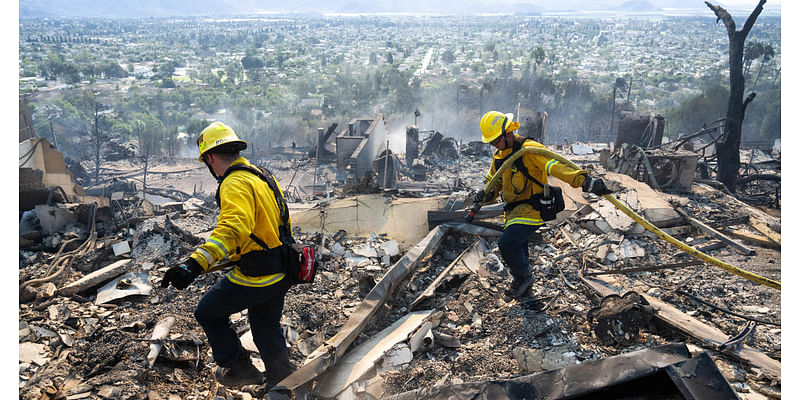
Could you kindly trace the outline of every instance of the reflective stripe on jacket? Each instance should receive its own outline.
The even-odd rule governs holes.
[[[220,187],[220,212],[216,226],[208,240],[191,255],[206,271],[226,257],[232,261],[238,261],[242,254],[263,249],[249,237],[250,233],[261,239],[271,248],[280,246],[278,227],[281,223],[280,213],[274,195],[266,183],[256,175],[246,171],[233,171],[225,178]],[[238,265],[227,274],[227,278],[233,283],[245,286],[258,287],[269,286],[283,279],[285,274],[281,273],[255,277],[242,275]],[[230,165],[251,165],[247,159],[240,157]]]
[[[576,188],[582,185],[588,171],[580,169],[575,169],[565,164],[538,154],[529,153],[520,157],[527,168],[530,175],[544,185],[548,183],[548,176],[554,176]],[[534,195],[543,191],[542,187],[535,183],[528,180],[522,172],[517,170],[517,166],[513,165],[508,168],[498,180],[498,185],[502,190],[502,198],[504,202],[509,203],[528,199]],[[521,204],[511,210],[505,212],[505,226],[516,224],[535,225],[540,225],[544,224],[538,211],[528,204]],[[487,182],[493,177],[496,171],[494,160],[501,160],[512,154],[513,148],[495,151],[489,172],[486,177]],[[525,140],[521,148],[532,147],[547,148],[543,145],[533,140]],[[489,202],[494,201],[500,193],[494,188],[487,195]],[[515,141],[524,140],[519,135],[514,134]],[[497,168],[501,167],[498,161]]]

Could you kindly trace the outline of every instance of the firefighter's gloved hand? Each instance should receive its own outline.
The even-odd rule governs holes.
[[[480,189],[476,194],[474,200],[475,203],[483,203],[485,199],[486,195],[484,189]]]
[[[597,195],[601,196],[607,194],[611,194],[612,192],[606,185],[602,178],[593,178],[587,175],[582,187],[583,192],[590,192]]]
[[[203,268],[194,259],[189,258],[186,262],[178,266],[172,267],[165,272],[161,285],[162,288],[171,285],[179,290],[185,289],[187,287],[203,272]]]

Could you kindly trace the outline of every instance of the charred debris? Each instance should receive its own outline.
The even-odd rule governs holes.
[[[474,190],[482,188],[491,153],[479,142],[463,143],[440,132],[407,127],[405,155],[388,150],[387,134],[381,115],[320,129],[314,147],[271,148],[269,157],[253,160],[272,169],[290,200],[296,238],[316,244],[323,269],[312,286],[293,287],[286,299],[283,324],[286,342],[298,371],[280,383],[296,398],[375,399],[464,398],[591,398],[760,399],[781,397],[781,291],[746,280],[701,261],[661,240],[603,199],[563,185],[566,207],[529,248],[536,281],[531,298],[520,301],[502,298],[508,272],[495,247],[502,225],[502,205],[484,207],[471,225],[462,220]],[[225,388],[214,382],[210,350],[192,312],[204,290],[222,277],[222,271],[204,275],[185,291],[158,287],[165,269],[180,261],[209,236],[218,211],[213,200],[214,183],[193,160],[150,160],[146,189],[142,191],[143,166],[125,159],[110,164],[105,183],[85,188],[75,182],[81,165],[69,165],[51,142],[34,136],[20,141],[19,398],[24,399],[224,399],[283,398],[288,394],[259,387]],[[615,197],[670,235],[711,256],[770,279],[780,280],[780,148],[742,150],[741,190],[733,195],[712,179],[716,170],[712,143],[719,139],[720,120],[669,143],[663,140],[664,119],[656,114],[622,114],[615,143],[555,143],[550,148],[617,185]],[[231,317],[248,351],[256,352],[244,314]],[[537,125],[527,133],[546,143],[546,112],[530,117]]]

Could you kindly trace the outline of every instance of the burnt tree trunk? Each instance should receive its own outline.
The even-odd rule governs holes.
[[[743,64],[744,42],[751,29],[762,10],[766,0],[759,0],[758,4],[746,21],[741,30],[737,31],[733,18],[723,7],[711,5],[707,0],[705,4],[717,15],[717,21],[722,21],[727,29],[729,45],[730,93],[727,110],[724,137],[715,145],[718,157],[718,168],[717,179],[725,185],[731,192],[735,192],[740,165],[739,160],[739,151],[741,139],[741,131],[746,107],[755,95],[748,96],[748,101],[744,101],[745,81],[743,73]]]

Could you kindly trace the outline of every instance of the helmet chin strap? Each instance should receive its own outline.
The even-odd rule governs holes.
[[[217,175],[212,167],[208,161],[206,156],[203,156],[203,159],[204,163],[208,168],[211,174],[217,181],[219,184],[221,181],[221,177]]]

